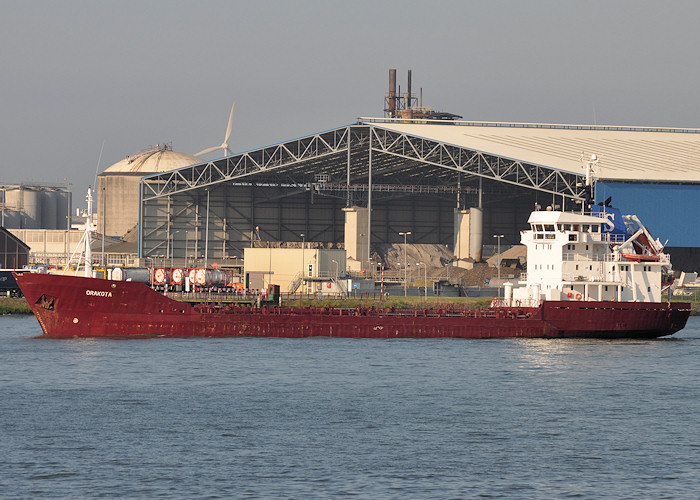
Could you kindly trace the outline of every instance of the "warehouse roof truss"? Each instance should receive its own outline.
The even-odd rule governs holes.
[[[447,190],[454,189],[474,190],[480,178],[578,200],[583,198],[582,175],[521,161],[388,129],[369,123],[358,123],[286,142],[146,177],[142,181],[142,198],[144,202],[188,191],[229,182],[236,184],[252,183],[285,186],[297,191],[301,188],[322,190],[332,186],[332,191],[345,191],[349,201],[352,190],[391,190],[386,186],[394,186],[397,190],[413,191],[416,187]],[[318,182],[319,173],[325,181]]]

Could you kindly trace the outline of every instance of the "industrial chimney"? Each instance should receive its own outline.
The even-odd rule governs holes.
[[[396,117],[396,69],[389,69],[389,84],[388,107],[388,113],[391,118]]]

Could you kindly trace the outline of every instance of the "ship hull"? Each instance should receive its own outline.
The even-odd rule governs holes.
[[[402,310],[369,308],[288,308],[273,306],[254,307],[246,306],[206,304],[193,305],[173,300],[140,283],[115,281],[78,277],[25,273],[17,276],[17,280],[46,337],[55,338],[92,337],[222,337],[245,336],[276,337],[310,337],[315,336],[361,338],[514,338],[651,338],[670,335],[684,328],[690,312],[690,304],[548,301],[535,308],[521,307],[497,307],[474,311],[440,308]]]

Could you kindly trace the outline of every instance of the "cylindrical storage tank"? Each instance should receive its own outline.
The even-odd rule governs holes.
[[[57,220],[56,216],[57,208],[57,191],[46,189],[41,191],[41,220],[42,224],[41,229],[58,229],[56,224]]]
[[[121,268],[114,268],[111,270],[110,277],[111,279],[117,281],[123,281],[123,269]]]
[[[185,271],[181,268],[170,268],[170,279],[169,283],[175,285],[180,285],[184,284],[185,275]]]
[[[218,286],[216,287],[226,286],[227,282],[227,278],[225,273],[223,271],[214,269],[215,270],[207,270],[207,284],[211,286]]]
[[[195,271],[194,277],[194,281],[193,283],[197,285],[206,285],[207,283],[207,270],[204,268],[196,268]]]
[[[21,200],[21,191],[19,187],[13,187],[5,190],[5,199],[6,207],[12,210],[19,211],[22,205]]]
[[[19,229],[21,222],[21,215],[19,211],[8,207],[9,208],[4,209],[4,213],[2,215],[2,220],[0,221],[5,228],[12,229]]]
[[[56,199],[56,212],[55,221],[57,229],[68,229],[68,217],[70,209],[70,191],[55,191]]]
[[[21,200],[21,190],[18,188],[11,188],[4,191],[5,199],[4,222],[4,227],[9,228],[18,229],[22,227],[22,221],[20,209],[22,205]]]
[[[112,272],[112,279],[119,281],[127,281],[142,282],[147,284],[151,284],[151,270],[148,268],[114,268]]]
[[[162,285],[167,284],[168,278],[168,274],[165,268],[154,268],[152,277],[151,282],[157,285]]]
[[[470,232],[469,256],[475,260],[473,261],[480,262],[482,259],[483,233],[483,211],[479,208],[474,207],[470,209],[469,233]]]
[[[41,228],[41,195],[39,190],[23,188],[22,192],[24,213],[24,228],[31,229],[37,229]]]

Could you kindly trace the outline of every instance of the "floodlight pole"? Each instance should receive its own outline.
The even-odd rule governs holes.
[[[302,287],[302,292],[303,290],[304,281],[305,275],[305,260],[304,256],[305,246],[305,233],[301,233],[300,235],[302,238],[302,263],[301,272],[300,285],[298,286]]]
[[[413,234],[410,231],[408,232],[400,232],[398,233],[399,235],[404,237],[404,295],[406,298],[407,294],[407,260],[406,255],[407,239],[407,235]]]
[[[424,266],[424,295],[427,299],[427,264],[425,263],[419,262],[418,265],[420,265]]]

